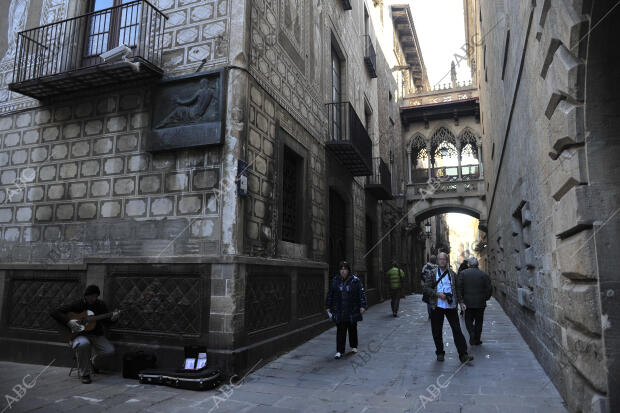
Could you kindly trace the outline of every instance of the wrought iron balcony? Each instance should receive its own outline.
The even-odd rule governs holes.
[[[353,107],[350,102],[336,102],[327,104],[329,114],[328,135],[326,145],[334,154],[343,165],[355,176],[365,176],[372,175],[371,152],[372,154],[372,142],[367,131],[357,115]]]
[[[23,31],[18,34],[13,80],[9,87],[13,91],[42,100],[77,93],[82,91],[113,87],[130,82],[134,85],[140,82],[153,80],[162,77],[161,60],[164,27],[167,17],[146,0],[137,0],[128,3],[39,27]],[[123,58],[120,54],[105,63],[100,55],[119,46],[125,45],[129,50]]]
[[[365,35],[364,38],[365,52],[364,57],[364,61],[366,65],[368,71],[371,78],[377,78],[376,67],[376,55],[374,47],[372,41],[371,37],[369,35]]]
[[[373,170],[373,174],[367,177],[366,180],[365,189],[371,193],[376,199],[385,200],[393,199],[391,188],[391,173],[386,163],[379,157],[372,159]]]

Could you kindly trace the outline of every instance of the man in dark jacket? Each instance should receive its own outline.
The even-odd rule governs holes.
[[[465,322],[470,338],[469,343],[472,345],[479,345],[483,342],[480,340],[483,322],[483,316],[486,305],[486,301],[490,299],[492,292],[492,287],[490,277],[478,268],[478,260],[472,257],[469,261],[469,268],[461,272],[458,277],[457,286],[458,293],[464,303],[460,306],[465,313]]]
[[[460,361],[463,363],[473,360],[472,356],[468,355],[467,350],[467,344],[461,330],[457,310],[457,303],[460,299],[457,293],[456,284],[456,275],[448,266],[448,255],[443,252],[438,255],[438,268],[425,279],[424,293],[429,297],[429,303],[432,309],[431,314],[431,321],[432,333],[436,348],[437,361],[444,361],[445,354],[443,342],[443,325],[444,317],[448,319],[452,331],[453,337],[459,356]]]
[[[101,359],[110,356],[114,353],[114,347],[104,335],[104,331],[102,325],[108,325],[118,319],[119,313],[115,310],[110,318],[97,321],[94,329],[88,332],[83,333],[74,338],[71,343],[72,347],[75,351],[78,362],[78,371],[84,384],[91,383],[91,363],[95,368],[99,366]],[[92,311],[93,315],[99,315],[108,313],[107,305],[102,301],[98,299],[100,292],[99,288],[95,285],[89,285],[86,289],[82,298],[69,304],[65,304],[52,311],[50,315],[60,323],[68,327],[73,330],[78,328],[79,325],[76,320],[70,320],[67,313],[81,313],[87,310]],[[91,361],[91,349],[95,354]]]
[[[365,292],[362,284],[359,278],[351,273],[351,268],[349,262],[343,261],[339,263],[339,274],[333,277],[331,281],[326,301],[326,310],[328,315],[337,324],[337,352],[335,358],[340,359],[345,351],[346,337],[348,330],[349,338],[349,343],[353,352],[357,353],[358,340],[357,331],[357,322],[362,320],[362,315],[365,311],[367,307]]]
[[[422,288],[424,288],[426,277],[431,276],[436,272],[437,266],[437,258],[435,255],[431,255],[429,261],[424,266],[422,270],[421,278],[421,282]],[[431,314],[432,308],[430,304],[431,303],[427,303],[427,307],[428,317],[429,321],[431,318]]]

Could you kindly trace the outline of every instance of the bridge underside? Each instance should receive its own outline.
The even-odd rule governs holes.
[[[408,197],[408,209],[409,213],[408,220],[411,223],[419,223],[433,216],[446,213],[462,213],[473,217],[479,219],[479,228],[486,233],[487,223],[487,208],[486,201],[482,195],[468,196],[457,195],[449,196],[443,194],[432,196],[416,196]]]

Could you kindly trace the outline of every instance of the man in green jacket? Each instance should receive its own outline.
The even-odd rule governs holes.
[[[396,261],[393,261],[392,268],[388,270],[386,274],[390,285],[391,307],[394,318],[398,316],[399,303],[401,296],[402,282],[404,279],[405,275],[404,271],[400,270]]]

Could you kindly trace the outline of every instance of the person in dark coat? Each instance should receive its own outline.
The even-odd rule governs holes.
[[[461,272],[469,267],[468,260],[463,260],[463,261],[460,265],[457,272],[457,275],[461,273]]]
[[[461,308],[465,313],[465,323],[470,337],[469,341],[470,345],[482,345],[481,334],[483,323],[484,313],[486,306],[486,301],[489,300],[492,294],[492,284],[489,276],[478,268],[478,260],[472,257],[469,261],[469,268],[461,272],[458,278],[457,287],[458,293],[462,300]]]
[[[421,285],[423,289],[424,287],[426,278],[433,275],[436,270],[437,266],[437,258],[435,255],[431,255],[429,261],[424,266],[422,270],[421,279]],[[427,303],[427,307],[428,317],[429,321],[431,318],[431,314],[432,308],[430,303]]]
[[[460,265],[457,272],[457,281],[462,271],[463,271],[469,267],[468,260],[466,259],[464,259]],[[460,313],[461,316],[463,316],[463,310],[461,310]],[[458,281],[457,284],[458,286]]]
[[[357,322],[362,321],[362,314],[366,311],[367,305],[365,291],[360,280],[356,275],[352,274],[350,264],[343,260],[339,265],[339,274],[334,276],[331,281],[326,301],[326,309],[328,316],[337,324],[337,352],[334,357],[337,359],[341,358],[345,351],[346,337],[348,330],[349,338],[349,342],[352,352],[357,353],[358,340],[357,329]]]
[[[119,312],[115,311],[110,318],[97,321],[94,329],[88,332],[81,333],[71,341],[72,347],[75,351],[78,362],[78,371],[83,384],[91,383],[91,366],[96,367],[100,365],[100,359],[111,356],[114,352],[114,347],[104,335],[103,325],[108,325],[116,321],[119,316]],[[70,320],[67,313],[81,313],[87,310],[92,311],[94,315],[99,315],[108,313],[107,305],[103,301],[98,299],[100,291],[97,285],[89,285],[86,289],[82,298],[71,303],[62,305],[49,314],[61,324],[66,325],[70,328],[78,327],[76,320]],[[91,361],[91,351],[94,351],[95,354]]]

